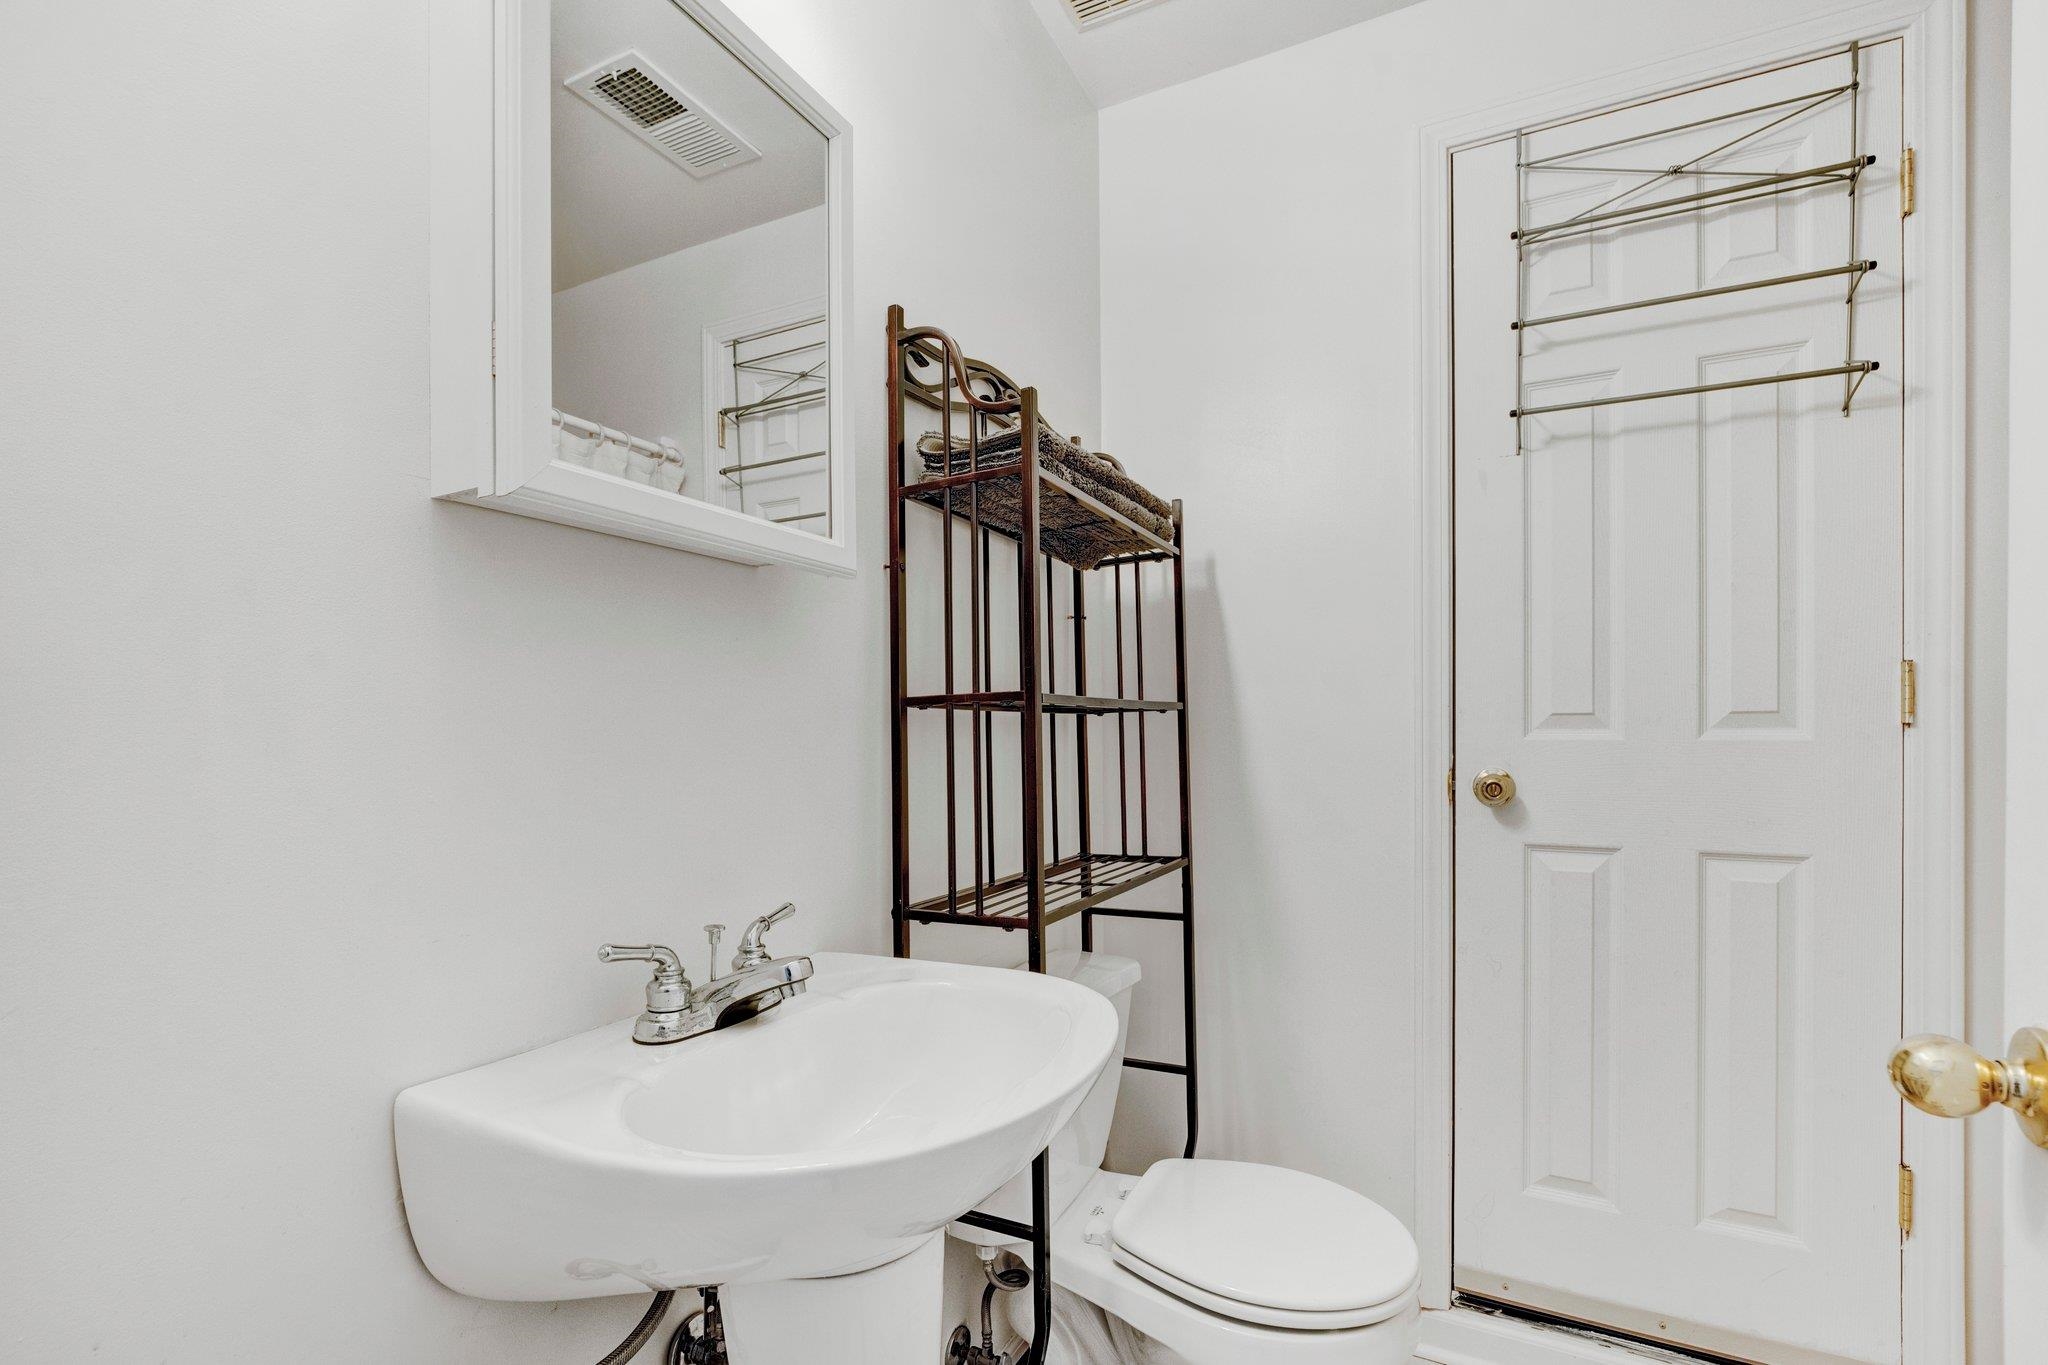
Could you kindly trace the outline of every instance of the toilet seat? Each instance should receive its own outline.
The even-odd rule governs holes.
[[[1121,1320],[1148,1338],[1161,1353],[1151,1359],[1182,1365],[1412,1365],[1420,1314],[1419,1286],[1390,1308],[1388,1317],[1363,1327],[1321,1331],[1267,1326],[1243,1320],[1241,1304],[1215,1312],[1138,1274],[1114,1259],[1109,1227],[1141,1177],[1100,1171],[1054,1226],[1052,1266],[1055,1284]]]
[[[1329,1331],[1370,1326],[1402,1312],[1412,1296],[1405,1291],[1395,1299],[1351,1310],[1307,1311],[1276,1309],[1219,1296],[1182,1281],[1112,1246],[1112,1256],[1116,1264],[1172,1295],[1215,1314],[1249,1324],[1298,1331]]]
[[[1327,1331],[1368,1326],[1405,1311],[1419,1278],[1419,1254],[1411,1235],[1391,1214],[1361,1194],[1304,1172],[1253,1163],[1170,1159],[1155,1164],[1122,1200],[1109,1229],[1108,1248],[1116,1264],[1177,1298],[1238,1321],[1291,1330]]]

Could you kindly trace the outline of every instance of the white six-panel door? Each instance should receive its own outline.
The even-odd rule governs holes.
[[[1864,49],[1857,94],[1804,108],[1774,102],[1847,83],[1846,56],[1806,63],[1460,152],[1453,159],[1455,374],[1455,1284],[1461,1292],[1748,1360],[1893,1362],[1899,1358],[1898,1111],[1879,1066],[1901,1025],[1901,777],[1901,43]],[[1516,222],[1554,223],[1582,213],[1668,166],[1706,160],[1624,203],[1683,196],[1740,172],[1790,172],[1847,160],[1854,149],[1877,155],[1852,196],[1843,182],[1530,246],[1523,317],[1554,315],[1876,259],[1850,307],[1844,275],[1527,329],[1518,399]],[[1827,379],[1553,413],[1514,423],[1508,410],[1838,366],[1848,358],[1879,361],[1844,417],[1844,381]],[[1524,163],[1764,104],[1760,112],[1566,160],[1584,170],[1517,172]],[[1469,786],[1482,768],[1512,772],[1518,798],[1493,810]]]

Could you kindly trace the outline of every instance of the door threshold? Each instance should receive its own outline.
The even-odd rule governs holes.
[[[1638,1365],[1741,1365],[1735,1358],[1693,1352],[1459,1293],[1450,1309],[1424,1312],[1414,1359],[1434,1365]]]

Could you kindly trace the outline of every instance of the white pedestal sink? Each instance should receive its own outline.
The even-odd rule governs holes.
[[[452,1290],[485,1299],[556,1300],[705,1285],[765,1287],[725,1296],[736,1365],[750,1365],[748,1340],[770,1341],[769,1323],[743,1323],[751,1304],[774,1316],[772,1365],[815,1348],[818,1359],[902,1362],[936,1357],[940,1341],[936,1260],[928,1253],[884,1274],[834,1281],[908,1257],[1030,1162],[1075,1109],[1111,1055],[1118,1021],[1103,996],[1061,979],[1010,970],[819,953],[807,993],[745,1023],[665,1046],[634,1044],[630,1019],[400,1093],[394,1109],[399,1167],[411,1233],[427,1268]],[[873,1321],[848,1322],[849,1307],[872,1301]],[[850,1334],[870,1345],[848,1357]]]

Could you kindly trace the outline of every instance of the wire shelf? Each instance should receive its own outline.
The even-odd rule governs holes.
[[[1044,869],[1045,899],[1041,923],[1046,926],[1092,908],[1189,865],[1186,856],[1105,853],[1070,857]],[[1030,882],[1021,872],[984,883],[978,906],[972,885],[911,903],[909,917],[924,923],[958,923],[1011,928],[1029,928]]]
[[[1171,700],[1084,696],[1048,693],[1040,695],[1040,709],[1045,714],[1078,715],[1103,715],[1125,713],[1179,711],[1182,703]],[[990,692],[918,695],[905,698],[904,704],[912,709],[1000,712],[1005,713],[1021,711],[1025,695],[1018,691]]]

